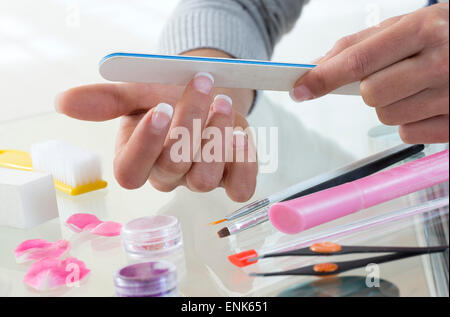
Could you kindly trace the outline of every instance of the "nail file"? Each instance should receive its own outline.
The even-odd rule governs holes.
[[[109,81],[124,82],[155,83],[185,86],[197,72],[208,72],[212,74],[215,80],[215,86],[221,88],[243,88],[261,90],[290,91],[298,79],[317,65],[309,64],[298,64],[251,60],[181,56],[123,53],[114,53],[106,56],[100,61],[99,70],[102,77]],[[355,82],[341,87],[331,93],[345,95],[360,95],[359,82]]]

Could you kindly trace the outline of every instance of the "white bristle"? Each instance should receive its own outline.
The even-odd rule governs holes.
[[[31,145],[31,154],[33,169],[46,172],[52,174],[54,178],[61,182],[70,186],[75,187],[97,181],[101,179],[101,165],[100,158],[95,154],[62,141],[55,140],[52,140],[41,143]]]

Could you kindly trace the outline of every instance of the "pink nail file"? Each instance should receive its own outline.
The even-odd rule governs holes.
[[[440,152],[364,178],[338,186],[289,201],[273,204],[269,211],[269,218],[273,226],[283,233],[295,234],[310,228],[387,201],[412,193],[449,180],[449,150]]]

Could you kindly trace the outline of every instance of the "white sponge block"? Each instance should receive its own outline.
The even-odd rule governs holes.
[[[49,220],[58,217],[58,211],[54,184],[52,175],[38,172],[31,172],[4,168],[0,168],[0,226],[8,226],[18,228],[30,228]]]

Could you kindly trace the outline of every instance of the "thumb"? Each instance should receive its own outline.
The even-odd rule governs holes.
[[[321,62],[299,79],[291,90],[290,95],[293,100],[297,102],[301,102],[314,99],[325,95],[339,88],[340,87],[355,81],[359,80],[359,78],[355,78],[351,72],[345,72],[342,62],[338,56]]]

